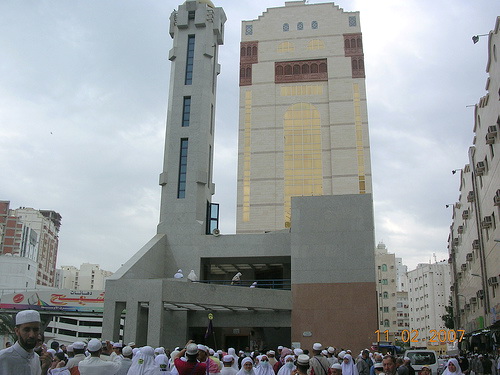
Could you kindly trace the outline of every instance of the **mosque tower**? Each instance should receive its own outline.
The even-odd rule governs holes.
[[[198,234],[204,234],[210,231],[208,216],[215,187],[212,181],[216,80],[221,68],[217,61],[219,45],[223,44],[223,26],[226,20],[226,16],[222,8],[215,8],[210,0],[188,0],[171,14],[169,32],[173,40],[173,46],[169,53],[169,59],[172,63],[171,68],[167,114],[166,134],[163,171],[160,175],[161,197],[160,222],[158,226],[158,233],[164,233],[180,230]]]

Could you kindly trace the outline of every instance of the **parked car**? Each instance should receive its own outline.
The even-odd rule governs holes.
[[[438,371],[440,367],[438,361],[438,357],[435,351],[431,350],[421,349],[416,349],[412,350],[407,350],[403,356],[410,358],[411,364],[414,369],[417,373],[425,366],[429,367],[432,371],[432,375],[438,375],[440,371]]]

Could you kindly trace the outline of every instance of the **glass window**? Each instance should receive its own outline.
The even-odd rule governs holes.
[[[190,113],[191,101],[191,97],[184,97],[183,104],[183,110],[182,127],[188,127],[190,123]]]
[[[186,66],[185,85],[190,85],[192,84],[193,72],[194,54],[195,46],[195,36],[193,35],[189,35],[188,38],[188,44],[187,55]]]
[[[289,31],[289,25],[288,23],[284,23],[283,26],[283,31],[285,32]]]
[[[186,186],[187,165],[188,147],[188,139],[181,139],[180,152],[179,172],[178,187],[178,198],[185,198]]]
[[[311,26],[312,29],[318,29],[318,22],[316,21],[312,21]]]
[[[381,269],[383,271],[387,271],[387,265],[386,264],[382,264]]]
[[[303,22],[298,22],[297,25],[297,30],[303,30],[304,26],[303,27]]]
[[[246,25],[245,30],[245,34],[248,35],[253,35],[253,25]]]
[[[356,16],[349,16],[349,26],[351,27],[355,27],[357,24]]]

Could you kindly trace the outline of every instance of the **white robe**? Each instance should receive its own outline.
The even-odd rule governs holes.
[[[38,354],[33,352],[28,352],[22,348],[17,341],[13,346],[0,351],[0,374],[31,375],[41,375],[41,367]]]

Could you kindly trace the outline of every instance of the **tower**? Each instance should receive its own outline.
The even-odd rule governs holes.
[[[290,228],[291,223],[291,196],[302,196],[360,194],[371,193],[371,171],[366,100],[364,60],[359,12],[345,12],[334,3],[308,4],[301,0],[286,2],[284,7],[267,9],[257,20],[243,21],[240,51],[240,105],[238,171],[237,233],[252,233]]]

